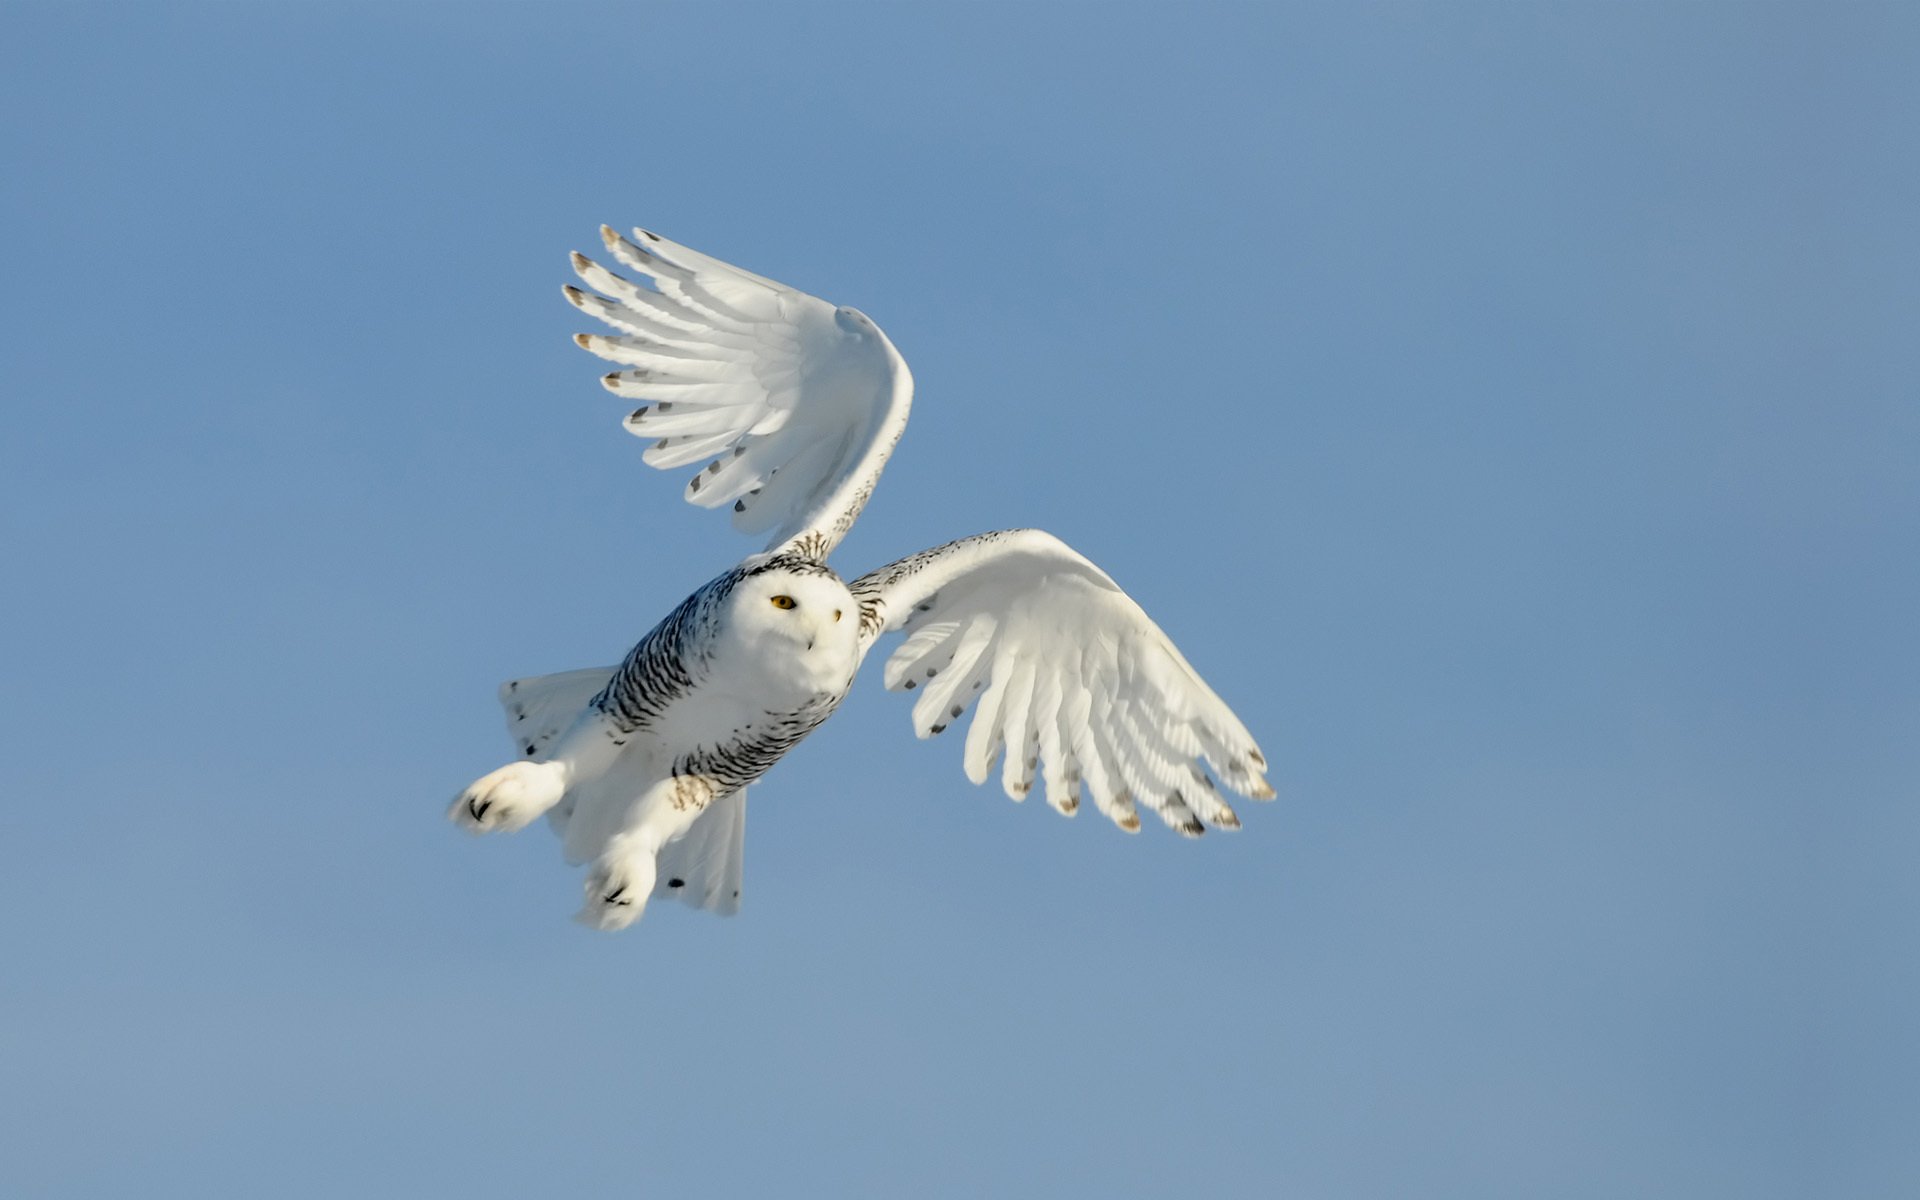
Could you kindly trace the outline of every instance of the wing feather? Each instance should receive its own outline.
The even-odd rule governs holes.
[[[995,693],[1005,690],[1000,726],[1006,745],[1002,776],[1003,790],[1011,800],[1023,801],[1030,792],[1033,779],[1034,756],[1037,752],[1037,737],[1031,717],[1035,686],[1035,666],[1022,657],[1016,661],[1003,684],[996,682]]]
[[[978,671],[984,653],[993,638],[993,621],[989,616],[970,621],[960,635],[943,643],[940,654],[927,656],[940,658],[938,665],[926,667],[924,675],[926,682],[913,711],[914,724],[922,738],[943,732],[974,698],[972,684],[985,672]]]
[[[1068,785],[1069,751],[1062,734],[1061,710],[1063,684],[1059,672],[1050,672],[1042,679],[1038,696],[1040,704],[1036,714],[1036,725],[1038,733],[1041,775],[1048,804],[1064,815],[1073,816],[1078,807],[1078,799],[1070,794]]]
[[[1123,830],[1138,830],[1142,805],[1183,835],[1197,836],[1209,827],[1235,829],[1240,822],[1213,782],[1257,799],[1272,799],[1265,762],[1250,734],[1153,622],[1106,574],[1052,536],[1033,529],[973,537],[909,557],[855,580],[851,587],[862,606],[863,653],[885,631],[908,634],[886,663],[883,679],[889,690],[922,689],[913,710],[913,726],[922,738],[938,732],[973,705],[962,763],[969,780],[983,783],[1002,754],[1002,787],[1016,801],[1029,793],[1037,768],[1049,805],[1070,816],[1085,798]]]
[[[1006,730],[1001,721],[1001,713],[1007,702],[1008,688],[1004,678],[1006,670],[1003,653],[996,653],[989,663],[987,655],[983,655],[980,664],[976,667],[974,689],[979,690],[1000,675],[1001,682],[983,689],[970,722],[963,750],[963,769],[970,781],[977,785],[984,783],[1006,744]]]
[[[643,461],[652,466],[664,469],[675,468],[705,459],[730,448],[735,440],[735,433],[730,429],[716,434],[663,437],[643,453]]]
[[[642,461],[661,468],[683,466],[710,454],[716,461],[688,484],[685,498],[702,507],[733,506],[735,528],[751,534],[770,534],[769,551],[795,543],[824,559],[860,514],[905,425],[911,404],[912,375],[886,335],[867,317],[704,255],[642,229],[629,239],[603,226],[602,240],[613,260],[639,278],[627,278],[577,253],[572,259],[575,272],[591,291],[566,287],[569,302],[618,331],[618,336],[576,334],[580,347],[623,368],[602,377],[607,390],[644,403],[624,420],[628,431],[654,442]]]

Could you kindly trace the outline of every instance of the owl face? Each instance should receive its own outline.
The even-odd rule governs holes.
[[[843,582],[831,574],[775,568],[750,575],[735,588],[730,599],[732,621],[749,642],[766,651],[781,649],[821,663],[837,665],[857,657],[858,605]]]

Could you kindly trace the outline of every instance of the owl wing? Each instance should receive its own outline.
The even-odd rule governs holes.
[[[638,284],[576,253],[573,268],[593,292],[567,286],[570,302],[619,332],[576,335],[578,345],[623,368],[603,376],[603,384],[617,395],[645,402],[624,420],[629,432],[652,441],[642,460],[662,470],[703,463],[686,487],[686,500],[706,508],[731,507],[737,530],[770,536],[769,551],[791,546],[822,560],[846,533],[864,506],[908,419],[912,375],[889,339],[870,319],[636,228],[633,241],[604,226],[601,233],[610,256],[646,282]]]
[[[1137,802],[1183,834],[1197,837],[1209,825],[1232,830],[1240,824],[1213,781],[1255,799],[1271,799],[1264,758],[1246,729],[1139,606],[1097,567],[1053,536],[1039,530],[1016,530],[969,537],[901,560],[855,580],[850,587],[862,604],[862,653],[883,633],[897,630],[908,635],[884,665],[884,683],[891,690],[918,690],[912,718],[918,737],[937,735],[973,705],[963,759],[967,776],[978,785],[1003,754],[1002,784],[1011,799],[1025,799],[1039,771],[1048,802],[1063,814],[1074,814],[1084,793],[1123,830],[1138,831]]]

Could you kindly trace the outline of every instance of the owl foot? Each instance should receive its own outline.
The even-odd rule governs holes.
[[[558,803],[564,794],[566,776],[564,766],[555,762],[522,762],[511,763],[477,780],[458,796],[448,810],[449,820],[473,832],[515,831],[522,828]]]
[[[576,918],[581,923],[603,931],[615,931],[626,928],[642,915],[653,890],[656,878],[656,861],[653,851],[617,841],[592,866],[585,882],[585,903]]]

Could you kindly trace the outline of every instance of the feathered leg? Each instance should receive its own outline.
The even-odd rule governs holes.
[[[683,835],[721,790],[713,782],[701,776],[680,775],[661,780],[635,800],[622,827],[606,843],[590,869],[585,884],[585,904],[576,918],[582,923],[604,931],[622,930],[640,918],[654,891],[657,877],[657,857],[662,847]]]

